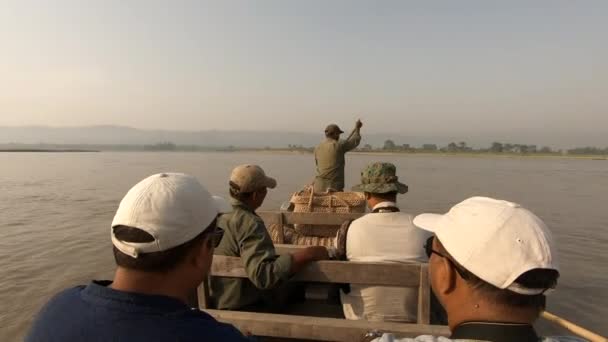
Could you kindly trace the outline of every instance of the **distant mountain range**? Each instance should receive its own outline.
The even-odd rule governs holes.
[[[216,130],[200,131],[148,130],[120,126],[104,125],[103,126],[67,127],[31,126],[13,127],[0,127],[0,144],[18,143],[23,144],[41,144],[96,145],[143,145],[156,144],[162,142],[171,142],[177,145],[192,145],[208,147],[225,147],[230,146],[239,147],[262,148],[266,147],[275,148],[287,147],[289,145],[313,146],[323,139],[323,133],[260,131],[220,131]],[[444,136],[422,136],[392,133],[379,133],[367,134],[364,129],[362,145],[369,144],[375,147],[381,147],[387,139],[393,140],[397,145],[406,144],[413,146],[419,146],[423,144],[436,144],[443,147],[452,141],[456,142],[465,141],[469,146],[480,147],[488,146],[494,141],[530,144],[536,144],[540,147],[546,145],[558,148],[564,148],[580,146],[592,146],[605,147],[608,143],[605,137],[593,137],[585,144],[578,144],[574,141],[569,141],[567,135],[553,137],[552,141],[540,141],[536,135],[532,134],[511,139],[499,136],[493,137],[489,136],[469,135],[448,137]]]

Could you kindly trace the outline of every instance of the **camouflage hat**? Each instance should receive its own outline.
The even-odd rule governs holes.
[[[341,134],[344,133],[339,127],[339,126],[335,124],[331,124],[327,126],[325,130],[325,133],[337,133]]]
[[[377,162],[369,165],[361,172],[361,184],[352,187],[353,191],[376,193],[380,193],[397,192],[404,195],[408,190],[408,186],[398,181],[398,177],[396,175],[396,168],[393,163]]]
[[[236,167],[232,172],[230,178],[230,183],[236,185],[238,191],[242,193],[254,192],[263,188],[275,188],[277,184],[276,179],[269,177],[267,177],[264,171],[260,166],[256,165],[245,164]]]

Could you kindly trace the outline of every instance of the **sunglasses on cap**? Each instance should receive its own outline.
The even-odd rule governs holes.
[[[425,250],[425,252],[429,260],[431,260],[430,259],[433,253],[447,260],[454,268],[461,278],[465,279],[465,280],[469,278],[466,273],[466,271],[461,268],[458,264],[449,257],[446,255],[440,252],[433,249],[433,240],[436,236],[430,236],[426,241],[425,245],[423,246]]]
[[[218,247],[222,239],[224,234],[224,230],[221,228],[217,226],[215,226],[212,231],[208,233],[208,240],[214,248]]]

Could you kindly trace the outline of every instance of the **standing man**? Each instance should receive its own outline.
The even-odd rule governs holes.
[[[205,312],[193,309],[187,304],[190,296],[208,274],[212,261],[214,247],[221,237],[221,232],[216,227],[216,218],[219,212],[218,203],[194,177],[178,173],[163,173],[148,177],[133,187],[122,200],[112,223],[111,234],[114,256],[117,266],[113,281],[93,281],[87,285],[74,287],[61,292],[48,302],[38,315],[25,341],[29,342],[130,341],[247,341],[235,327],[217,321]],[[89,234],[83,230],[81,234]]]
[[[335,124],[331,124],[326,127],[325,132],[326,139],[315,148],[315,159],[317,172],[314,183],[314,192],[325,192],[330,189],[337,191],[343,191],[344,185],[345,153],[352,150],[358,146],[361,140],[360,130],[363,124],[360,120],[357,120],[355,127],[349,136],[346,140],[340,140],[340,135],[344,132]]]
[[[242,165],[235,168],[230,176],[229,187],[233,208],[232,212],[222,215],[217,225],[224,230],[224,236],[215,251],[217,255],[240,257],[249,279],[231,278],[211,278],[211,295],[218,309],[230,310],[271,312],[279,310],[282,303],[277,296],[283,295],[286,291],[282,286],[287,279],[311,261],[329,259],[327,248],[320,246],[308,247],[293,254],[283,255],[277,255],[271,238],[263,221],[255,212],[262,204],[267,194],[267,189],[276,187],[276,180],[267,176],[261,167],[254,165]]]
[[[408,186],[400,182],[396,174],[396,166],[390,163],[377,162],[369,165],[361,172],[361,183],[351,190],[364,192],[368,206],[372,212],[352,222],[346,234],[346,258],[351,261],[366,262],[382,262],[386,261],[406,263],[413,262],[427,262],[428,258],[421,247],[431,234],[415,226],[412,215],[401,212],[396,202],[398,194],[405,194],[408,190]],[[414,288],[402,288],[396,287],[351,285],[348,293],[342,292],[341,297],[345,318],[354,320],[405,322],[415,322],[417,317],[418,290]]]

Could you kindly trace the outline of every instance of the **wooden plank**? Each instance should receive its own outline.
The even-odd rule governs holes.
[[[282,216],[282,222],[285,224],[299,224],[322,225],[339,225],[348,220],[354,220],[366,214],[364,213],[304,213],[282,212],[276,212],[262,211],[257,213],[264,221],[267,227],[271,224],[279,224],[281,221],[281,214]]]
[[[311,246],[301,245],[281,244],[274,244],[275,250],[278,255],[291,254],[296,252],[299,250],[304,249]]]
[[[206,312],[213,316],[219,321],[235,325],[242,333],[252,335],[314,340],[319,341],[359,341],[366,333],[374,330],[393,333],[398,337],[413,337],[421,335],[448,336],[450,331],[444,326],[438,326],[383,322],[371,322],[362,320],[356,321],[332,318],[324,318],[305,316],[270,314],[233,311],[213,310],[206,310]]]
[[[272,224],[278,224],[283,221],[281,212],[273,211],[259,211],[261,212],[256,212],[258,216],[262,219],[267,227]]]
[[[418,291],[418,299],[417,324],[430,324],[430,284],[429,279],[428,264],[421,264],[420,271],[420,283]]]
[[[285,237],[285,232],[283,219],[283,215],[281,214],[277,217],[279,218],[278,227],[277,229],[279,230],[279,238],[278,242],[282,244],[282,243],[286,242],[284,241]]]
[[[417,287],[420,285],[420,264],[416,263],[409,264],[397,263],[376,263],[344,261],[335,261],[328,260],[322,261],[312,262],[291,279],[298,281],[333,283],[348,283],[352,284],[386,286]],[[214,258],[211,271],[211,276],[246,278],[247,275],[240,259],[241,258],[216,255]]]

